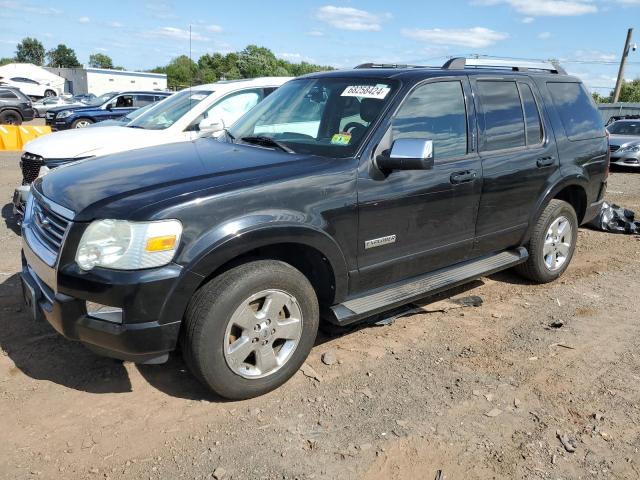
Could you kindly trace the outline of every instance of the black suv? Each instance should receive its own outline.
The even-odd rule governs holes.
[[[44,316],[63,336],[80,341],[98,353],[137,362],[160,363],[179,345],[192,372],[218,395],[236,399],[260,395],[281,385],[297,371],[313,346],[320,321],[344,326],[493,272],[513,267],[534,282],[552,282],[565,271],[574,253],[579,225],[592,219],[600,209],[608,173],[608,145],[600,116],[583,84],[557,67],[471,67],[462,59],[453,59],[440,68],[377,66],[313,74],[286,83],[219,137],[111,155],[109,162],[86,160],[54,171],[34,183],[23,226],[23,287],[34,317]]]
[[[0,89],[0,125],[20,125],[24,121],[29,121],[33,119],[35,111],[32,107],[32,103],[29,98],[16,88],[2,86]]]

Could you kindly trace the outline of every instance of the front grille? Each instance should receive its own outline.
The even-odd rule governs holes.
[[[614,152],[618,150],[621,147],[617,145],[611,145],[609,146],[610,152]]]
[[[64,236],[69,225],[70,221],[64,218],[48,209],[42,204],[34,198],[33,209],[31,213],[31,218],[32,230],[35,236],[57,256],[62,246]]]
[[[23,178],[22,185],[30,185],[38,176],[41,168],[44,164],[43,157],[25,152],[21,158],[20,164],[22,172]]]
[[[46,115],[46,119],[53,119],[55,117],[55,113],[53,112],[47,112]]]

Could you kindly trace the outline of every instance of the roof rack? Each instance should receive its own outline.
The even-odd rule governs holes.
[[[397,69],[404,68],[434,68],[432,67],[422,66],[418,65],[400,64],[396,64],[374,63],[364,63],[359,65],[354,68],[357,69],[381,68],[399,68]]]
[[[527,71],[531,70],[544,71],[555,74],[566,75],[566,71],[560,66],[550,62],[540,61],[519,60],[492,58],[472,58],[468,59],[463,57],[454,57],[447,61],[441,68],[451,70],[455,69],[476,68],[488,68],[509,69],[513,71]]]

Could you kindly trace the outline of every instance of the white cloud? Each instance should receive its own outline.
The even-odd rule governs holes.
[[[78,22],[81,23],[85,24],[90,23],[90,18],[86,16],[81,16],[83,17],[78,18]]]
[[[537,36],[539,39],[544,40],[550,39],[552,36],[551,32],[542,32],[537,35]]]
[[[0,1],[0,12],[5,9],[8,10],[12,10],[24,12],[32,14],[51,15],[58,15],[62,13],[62,10],[56,8],[30,4],[20,1],[4,0],[6,1]]]
[[[487,6],[502,4],[509,5],[521,14],[532,17],[543,16],[574,16],[598,12],[598,7],[592,0],[474,0],[471,4]]]
[[[215,24],[212,24],[205,27],[206,30],[213,33],[221,33],[223,30],[224,29],[220,26]]]
[[[590,62],[612,62],[618,60],[618,56],[614,53],[598,51],[599,50],[577,50],[572,57],[573,60],[583,61]]]
[[[115,21],[111,22],[107,25],[113,28],[122,28],[124,25],[122,23]]]
[[[173,6],[168,2],[160,0],[160,1],[149,2],[145,4],[145,8],[151,12],[152,16],[159,19],[164,19],[177,18],[173,10]]]
[[[95,50],[102,52],[107,52],[110,51],[106,48],[101,47],[97,47]]]
[[[328,5],[320,8],[316,11],[315,16],[318,20],[325,22],[337,29],[359,31],[377,31],[381,30],[383,22],[391,18],[391,13],[384,13],[378,14],[350,7],[339,7]]]
[[[521,23],[529,24],[534,22],[535,20],[535,18],[533,17],[524,17],[521,21],[523,22]]]
[[[484,27],[475,27],[464,29],[405,29],[401,31],[403,35],[412,39],[442,45],[458,46],[474,48],[482,48],[490,46],[509,37],[507,33],[495,31]]]
[[[311,30],[313,31],[308,31],[306,34],[310,36],[319,37],[320,37],[324,36],[324,32],[323,32],[319,30]]]
[[[182,40],[189,40],[190,36],[193,41],[208,41],[211,40],[207,37],[202,35],[197,32],[193,31],[190,34],[189,30],[182,29],[174,27],[162,27],[155,30],[142,34],[143,36],[154,37],[159,37]]]

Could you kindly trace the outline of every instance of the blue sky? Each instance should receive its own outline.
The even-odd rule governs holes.
[[[177,55],[189,53],[188,29],[192,26],[192,47],[194,59],[206,52],[226,52],[240,49],[251,43],[268,47],[281,57],[293,61],[305,60],[340,67],[350,67],[365,61],[441,64],[448,56],[473,53],[524,58],[559,58],[570,72],[579,75],[591,87],[613,87],[627,27],[635,27],[635,41],[640,45],[640,0],[455,0],[335,1],[295,0],[223,2],[198,0],[86,1],[65,0],[45,1],[0,0],[0,57],[13,56],[16,43],[27,35],[39,38],[48,49],[62,42],[74,48],[81,63],[86,63],[91,53],[103,52],[111,56],[116,64],[132,69],[146,69],[165,64]],[[629,79],[640,76],[640,55],[639,51],[631,54],[625,76]]]

